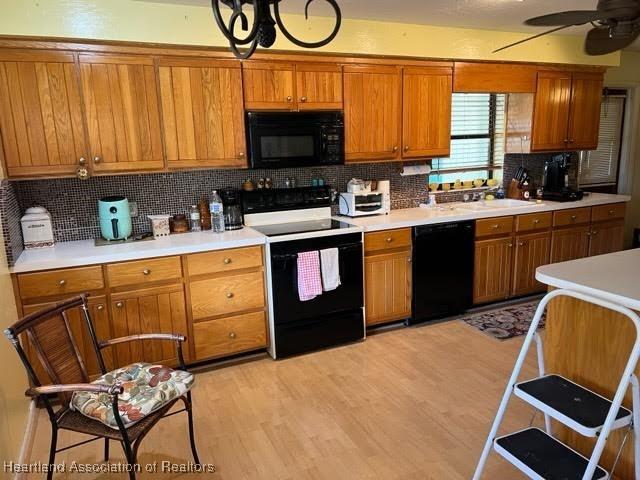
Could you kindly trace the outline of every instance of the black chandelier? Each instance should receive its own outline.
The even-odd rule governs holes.
[[[280,0],[212,0],[212,8],[217,25],[229,42],[231,50],[237,58],[245,59],[250,57],[255,51],[258,45],[264,48],[269,48],[274,44],[276,37],[276,24],[285,37],[294,44],[304,48],[318,48],[328,44],[334,39],[340,29],[341,21],[341,12],[336,0],[325,0],[334,8],[336,20],[334,28],[331,34],[323,40],[316,42],[303,42],[294,37],[285,27],[281,18],[279,8]],[[235,34],[235,29],[238,21],[240,21],[240,27],[245,32],[249,30],[249,23],[246,15],[243,11],[243,4],[252,4],[254,16],[252,28],[245,38],[238,38]],[[226,25],[220,11],[220,2],[233,10],[229,20],[228,25]],[[315,0],[307,0],[305,7],[305,19],[308,19],[308,6]],[[245,47],[244,51],[239,50],[239,46]],[[270,11],[273,4],[273,17]]]

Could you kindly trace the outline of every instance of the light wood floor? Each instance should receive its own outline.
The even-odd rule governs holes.
[[[197,375],[194,399],[197,438],[201,461],[216,464],[217,473],[200,477],[219,479],[411,479],[464,480],[470,479],[523,337],[500,342],[457,320],[439,324],[393,330],[371,336],[364,342],[279,361],[264,357],[241,364],[210,369]],[[141,463],[166,460],[179,463],[191,461],[184,413],[161,421],[142,444],[139,457]],[[532,410],[514,398],[502,427],[505,432],[529,425]],[[101,462],[101,442],[60,453],[56,461]],[[525,478],[492,452],[484,479],[511,479]],[[33,461],[46,461],[50,428],[46,416],[42,415],[38,425]],[[62,474],[53,478],[110,479],[127,478],[122,474],[80,475]],[[533,376],[535,357],[533,350],[522,376]],[[140,478],[178,478],[179,474],[153,475],[141,473]],[[112,460],[123,459],[118,445],[112,445]],[[62,432],[62,443],[79,437]]]

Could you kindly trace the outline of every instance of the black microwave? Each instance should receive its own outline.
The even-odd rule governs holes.
[[[339,165],[344,164],[344,128],[343,113],[339,111],[324,111],[320,112],[247,112],[246,123],[251,168],[289,168],[313,166]]]

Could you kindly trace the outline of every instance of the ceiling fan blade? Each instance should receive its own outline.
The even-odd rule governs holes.
[[[564,25],[559,27],[551,29],[546,31],[526,38],[499,48],[493,51],[492,53],[496,53],[509,48],[535,39],[555,32],[561,30],[575,26],[573,25]]]
[[[589,31],[585,40],[585,52],[589,55],[602,55],[614,52],[622,49],[628,46],[636,40],[640,34],[640,29],[637,30],[625,36],[615,37],[611,38],[609,35],[609,28],[594,28]]]
[[[525,20],[524,24],[531,26],[549,26],[572,25],[579,25],[600,20],[612,18],[615,16],[615,12],[611,11],[610,12],[593,10],[578,10],[574,11],[565,11],[536,17]]]

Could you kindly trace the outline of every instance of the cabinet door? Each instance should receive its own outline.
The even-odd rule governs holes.
[[[543,232],[539,233],[516,236],[516,246],[514,262],[514,273],[512,285],[512,296],[518,296],[540,292],[545,290],[547,286],[535,280],[535,272],[537,267],[548,264],[550,259],[550,254],[551,232]]]
[[[591,230],[591,238],[589,248],[589,256],[599,255],[616,252],[623,250],[624,240],[624,222],[618,221],[610,223],[593,223]]]
[[[178,284],[172,286],[152,288],[138,291],[115,294],[111,296],[111,306],[114,338],[143,333],[173,333],[188,336],[184,295],[182,285]],[[115,350],[118,366],[124,366],[134,362],[140,362],[159,363],[167,365],[177,365],[176,347],[174,342],[164,341],[144,341],[125,342],[115,346]],[[184,343],[183,350],[186,359],[189,351],[188,345]]]
[[[296,110],[294,75],[296,69],[292,63],[254,62],[243,62],[242,68],[244,99],[245,110]]]
[[[161,170],[164,166],[156,77],[152,57],[97,54],[80,54],[81,76],[93,168],[94,172],[117,172],[155,170]]]
[[[588,226],[576,227],[553,231],[552,235],[550,263],[555,263],[583,258],[588,255],[589,247],[590,227]]]
[[[425,68],[405,67],[403,73],[403,141],[402,154],[403,158],[408,158],[438,156],[447,156],[450,152],[452,77],[452,69],[447,67],[429,67]]]
[[[296,89],[298,105],[298,110],[342,110],[343,106],[343,96],[342,73],[341,66],[328,64],[306,64],[302,63],[296,65]]]
[[[365,290],[366,294],[365,303],[367,325],[371,325],[411,317],[412,279],[411,251],[404,251],[395,253],[376,255],[365,257]]]
[[[101,375],[96,353],[81,309],[77,308],[68,312],[67,316],[72,334],[84,363],[90,377],[95,377]],[[95,296],[88,299],[89,312],[98,341],[110,339],[112,335],[107,303],[105,296]],[[50,384],[51,380],[41,364],[34,350],[25,337],[23,345],[38,378],[42,379],[43,384]],[[113,354],[110,348],[102,349],[103,357],[107,371],[114,369],[114,363]],[[37,304],[23,306],[23,311],[25,315],[32,313],[52,305],[53,304]]]
[[[531,151],[555,151],[567,149],[569,116],[571,93],[571,72],[550,72],[543,71],[538,73],[537,86],[535,97],[533,117]]]
[[[35,51],[18,52],[0,49],[0,128],[7,175],[11,177],[52,176],[73,175],[81,158],[87,155],[77,70],[72,53]]]
[[[344,105],[345,127],[345,156],[347,162],[397,159],[399,154],[402,113],[401,89],[402,80],[400,67],[386,66],[344,66]]]
[[[603,74],[599,73],[574,73],[572,79],[572,84],[571,103],[568,140],[570,149],[579,150],[597,149],[599,133],[601,103],[603,84]]]
[[[512,267],[513,263],[513,237],[475,241],[474,277],[473,300],[475,305],[508,298],[510,294]]]
[[[228,60],[162,58],[160,62],[159,71],[160,91],[163,119],[163,127],[167,159],[169,168],[227,167],[247,167],[241,71],[239,62]]]

